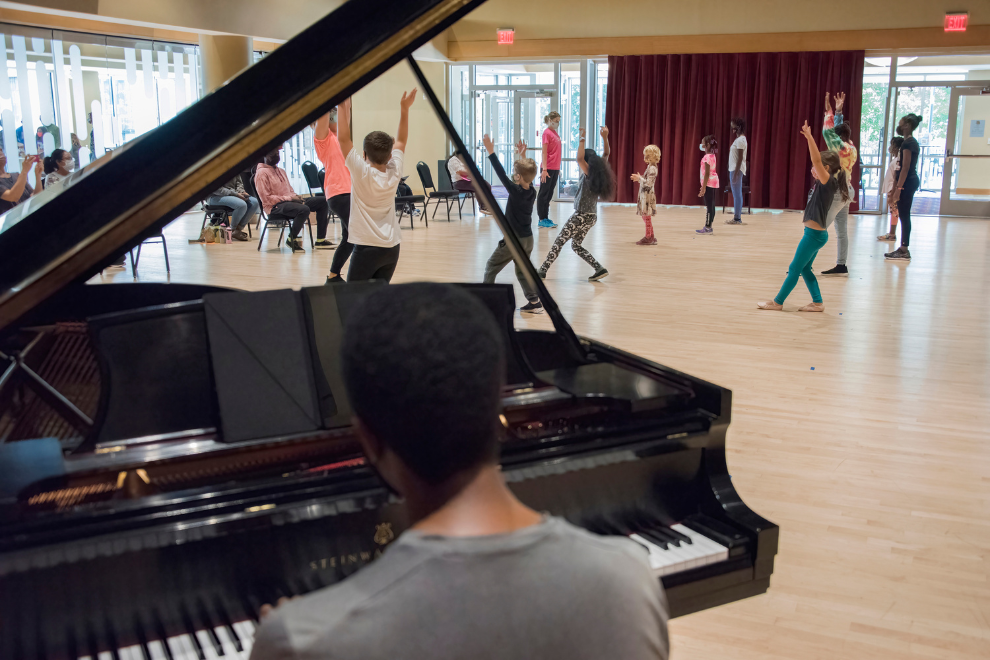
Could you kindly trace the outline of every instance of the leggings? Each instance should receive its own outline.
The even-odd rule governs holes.
[[[545,261],[542,265],[540,270],[546,273],[559,255],[560,251],[569,239],[572,243],[572,250],[597,271],[603,269],[601,265],[582,245],[584,238],[597,221],[597,214],[586,214],[574,213],[561,230],[550,249]]]
[[[549,206],[556,188],[559,175],[559,170],[555,170],[547,169],[547,181],[540,184],[537,200],[537,211],[539,219],[549,219]]]
[[[341,226],[341,240],[333,256],[330,272],[334,274],[339,275],[345,263],[352,253],[352,245],[348,240],[349,216],[351,195],[350,192],[333,196],[329,200],[329,208],[340,218]]]
[[[803,278],[815,303],[821,303],[822,299],[817,280],[812,269],[813,262],[819,250],[827,243],[828,237],[827,231],[817,230],[805,226],[803,236],[796,250],[783,284],[774,301],[781,305],[796,285],[799,275]]]
[[[347,277],[347,282],[354,282],[375,279],[384,279],[387,283],[391,280],[397,265],[401,245],[396,245],[388,248],[384,247],[361,245],[354,245]]]
[[[645,226],[645,238],[655,238],[653,225],[651,216],[643,215],[641,217],[644,222]]]
[[[901,247],[908,248],[910,243],[911,223],[911,209],[913,202],[913,198],[919,187],[920,183],[919,178],[915,177],[907,180],[904,185],[897,203],[898,214],[902,230],[902,234]]]
[[[706,212],[706,227],[711,227],[715,216],[715,205],[714,198],[716,189],[711,186],[707,186],[704,196],[704,200],[707,207]]]

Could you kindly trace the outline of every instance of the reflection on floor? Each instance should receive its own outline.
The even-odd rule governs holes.
[[[596,285],[585,281],[592,269],[566,249],[550,272],[546,283],[576,331],[733,389],[733,421],[728,434],[728,460],[736,486],[749,507],[782,526],[780,550],[769,594],[676,620],[672,625],[673,652],[678,659],[987,658],[990,638],[990,346],[990,220],[918,218],[913,229],[912,263],[885,263],[882,254],[892,247],[874,238],[886,230],[887,217],[851,216],[849,278],[820,280],[827,309],[822,315],[794,311],[810,299],[801,281],[781,312],[758,311],[755,304],[777,292],[802,231],[799,213],[755,213],[740,226],[724,226],[719,215],[713,237],[694,234],[704,215],[699,208],[661,209],[655,223],[659,245],[635,247],[644,227],[631,206],[606,206],[584,244],[612,273]],[[198,230],[202,216],[190,213],[167,228],[173,281],[200,282],[250,289],[320,285],[324,280],[333,252],[293,254],[269,241],[259,254],[256,243],[205,245],[186,243]],[[405,227],[397,280],[480,281],[486,259],[501,236],[489,218],[442,221]],[[148,246],[142,254],[140,280],[165,280],[160,246]],[[532,260],[539,264],[558,230],[540,230]],[[834,233],[816,261],[816,271],[834,265]],[[518,326],[550,328],[546,316],[519,318]],[[130,272],[107,271],[104,277],[128,282]],[[551,215],[565,221],[570,206],[560,203]],[[513,282],[511,268],[498,281]]]

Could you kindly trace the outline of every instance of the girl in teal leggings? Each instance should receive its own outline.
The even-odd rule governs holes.
[[[820,152],[806,121],[801,129],[808,142],[813,167],[812,173],[816,183],[804,213],[804,234],[798,246],[781,289],[773,300],[758,303],[758,308],[768,310],[782,310],[784,301],[796,285],[799,275],[803,278],[812,296],[812,303],[800,308],[799,311],[812,312],[824,312],[824,306],[817,280],[812,269],[814,259],[818,252],[828,241],[827,227],[835,217],[830,212],[835,194],[839,191],[843,205],[848,199],[848,186],[845,173],[841,167],[838,155],[830,151]],[[837,203],[837,210],[843,206]]]

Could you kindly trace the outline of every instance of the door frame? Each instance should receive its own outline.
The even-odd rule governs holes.
[[[990,89],[987,87],[974,86],[970,87],[955,87],[951,89],[950,95],[948,124],[946,138],[946,149],[945,162],[943,168],[943,181],[940,208],[940,215],[946,215],[964,217],[977,217],[986,218],[990,217],[990,200],[984,201],[951,199],[953,172],[952,166],[957,159],[990,159],[990,155],[971,155],[955,154],[954,150],[956,142],[957,130],[965,131],[965,127],[957,127],[959,100],[961,96],[985,96]]]

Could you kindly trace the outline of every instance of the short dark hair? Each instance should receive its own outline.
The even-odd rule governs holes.
[[[736,117],[731,120],[731,123],[735,125],[739,133],[742,134],[745,132],[746,127],[746,123],[744,119],[740,117]]]
[[[836,134],[843,142],[848,143],[852,142],[852,133],[851,126],[846,122],[844,122],[834,126],[834,130]]]
[[[372,163],[379,165],[384,165],[388,163],[394,143],[394,138],[382,131],[373,131],[365,137],[363,145],[365,154]]]
[[[500,396],[505,370],[505,350],[500,332],[490,311],[475,296],[452,284],[414,283],[382,287],[360,302],[347,318],[342,345],[342,372],[353,410],[375,437],[398,455],[409,468],[427,482],[436,485],[463,471],[496,460],[498,451]]]

